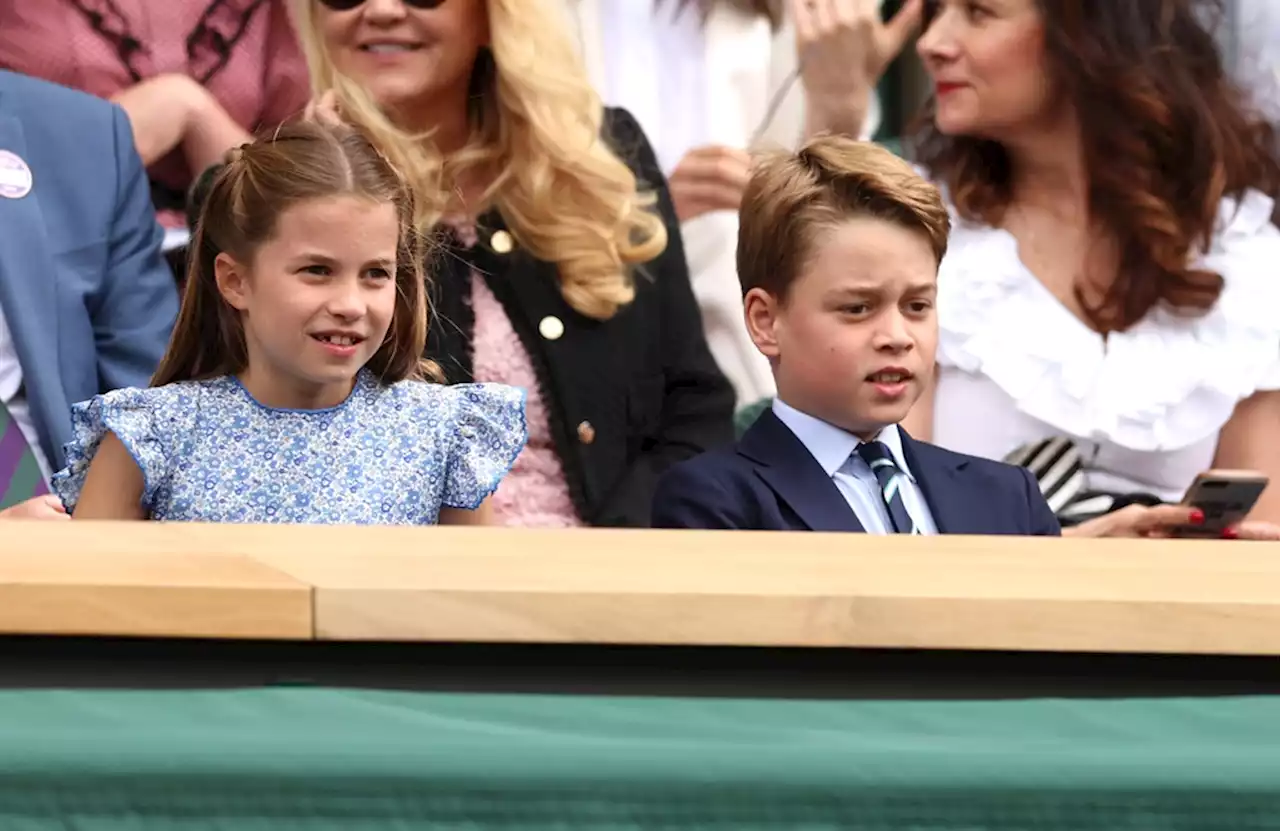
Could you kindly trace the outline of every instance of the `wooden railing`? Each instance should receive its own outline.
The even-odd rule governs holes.
[[[1244,654],[1280,654],[1280,543],[1094,540],[645,531],[361,528],[104,523],[0,522],[0,633],[287,639],[804,646]]]

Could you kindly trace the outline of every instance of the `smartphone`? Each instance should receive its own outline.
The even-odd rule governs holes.
[[[1205,518],[1201,525],[1175,528],[1172,536],[1183,537],[1221,538],[1224,530],[1241,522],[1249,514],[1269,483],[1269,478],[1264,474],[1256,471],[1236,470],[1209,470],[1199,474],[1186,492],[1181,504],[1201,510]]]

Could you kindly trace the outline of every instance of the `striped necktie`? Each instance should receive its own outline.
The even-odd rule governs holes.
[[[900,484],[905,475],[894,459],[888,447],[883,442],[876,441],[860,444],[856,452],[869,466],[875,475],[879,485],[895,531],[899,533],[916,535],[922,533],[912,519],[906,508],[900,489]]]
[[[16,505],[33,497],[43,495],[49,492],[36,458],[18,424],[4,403],[0,401],[0,510]]]

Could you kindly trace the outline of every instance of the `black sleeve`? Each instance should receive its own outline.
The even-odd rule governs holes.
[[[665,224],[668,241],[664,252],[645,266],[646,278],[655,281],[660,296],[661,312],[663,391],[660,426],[653,446],[637,458],[607,500],[596,520],[603,525],[648,526],[653,496],[659,477],[673,464],[734,440],[733,417],[736,395],[710,353],[702,327],[701,315],[694,297],[674,206],[654,151],[635,119],[623,109],[606,110],[605,133],[616,153],[633,168],[642,187],[650,188],[657,196],[657,208]]]

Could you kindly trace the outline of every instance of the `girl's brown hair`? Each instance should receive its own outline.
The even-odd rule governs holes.
[[[1275,130],[1248,106],[1244,93],[1227,78],[1213,33],[1223,18],[1221,0],[1038,0],[1053,84],[1073,103],[1082,130],[1091,215],[1118,238],[1120,255],[1115,281],[1102,285],[1101,302],[1087,303],[1081,285],[1075,291],[1093,326],[1101,332],[1124,331],[1161,304],[1183,313],[1202,313],[1215,305],[1224,284],[1220,274],[1191,265],[1195,252],[1209,249],[1222,199],[1256,187],[1274,199],[1280,187]],[[981,138],[943,135],[936,129],[931,103],[914,137],[917,158],[949,190],[958,212],[966,218],[998,225],[1012,198],[1013,173],[1009,156],[1001,144]],[[926,8],[926,27],[938,4],[933,0]]]
[[[427,327],[422,242],[413,225],[414,211],[411,194],[394,169],[364,136],[349,126],[308,121],[291,124],[233,151],[208,188],[192,238],[182,305],[167,352],[152,380],[153,386],[238,373],[246,367],[248,356],[241,314],[224,300],[215,281],[215,257],[224,252],[239,262],[250,263],[257,248],[275,234],[280,215],[291,206],[306,200],[338,196],[354,196],[395,205],[400,226],[395,275],[397,296],[388,337],[366,365],[382,383],[439,376],[433,365],[422,359]]]

